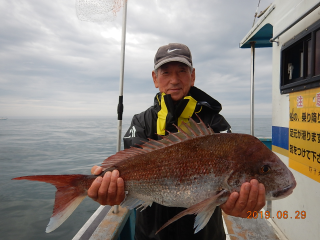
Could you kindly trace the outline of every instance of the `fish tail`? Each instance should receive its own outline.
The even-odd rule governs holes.
[[[51,232],[60,226],[72,213],[87,195],[87,190],[95,178],[89,175],[82,175],[79,174],[75,175],[42,175],[26,176],[14,178],[11,180],[25,180],[45,182],[54,185],[57,189],[55,196],[55,200],[53,212],[46,230],[47,233]]]

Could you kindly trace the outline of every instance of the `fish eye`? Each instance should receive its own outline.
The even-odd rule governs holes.
[[[269,172],[271,169],[272,168],[268,165],[265,165],[260,168],[260,172],[261,174],[265,174]]]

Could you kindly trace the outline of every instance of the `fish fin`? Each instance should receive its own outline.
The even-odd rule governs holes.
[[[108,169],[134,156],[161,149],[177,143],[185,141],[190,139],[207,135],[210,135],[214,133],[212,129],[204,124],[202,120],[198,117],[200,122],[196,123],[192,118],[189,118],[189,121],[186,123],[183,122],[179,127],[175,126],[179,131],[175,133],[170,133],[166,136],[160,136],[163,138],[160,140],[153,140],[149,139],[149,142],[144,142],[140,145],[137,145],[141,148],[133,147],[120,151],[104,160],[101,165],[104,168]]]
[[[151,207],[151,206],[153,202],[151,201],[149,202],[145,202],[140,205],[137,209],[138,210],[139,208],[140,212],[141,212],[147,208],[147,207]]]
[[[195,137],[200,136],[209,135],[213,133],[213,130],[212,132],[208,129],[211,129],[210,127],[208,128],[206,126],[198,116],[197,114],[197,118],[198,117],[200,122],[198,123],[197,123],[191,118],[189,118],[189,122],[184,122],[183,120],[180,126],[181,129],[190,136]]]
[[[195,233],[196,233],[202,229],[208,222],[216,207],[226,201],[227,197],[230,193],[226,190],[223,190],[216,195],[215,195],[203,201],[192,206],[181,212],[175,216],[163,225],[156,233],[156,234],[169,225],[182,217],[186,215],[195,214],[197,215],[194,226],[196,228]]]
[[[56,209],[55,213],[53,214],[52,215],[46,229],[46,233],[49,233],[53,231],[61,225],[73,212],[83,200],[87,195],[86,192],[85,194],[81,194],[77,196],[71,198],[65,197],[63,197],[57,201],[57,197],[56,197],[54,209]],[[58,207],[59,209],[59,204],[65,204],[65,208],[59,211],[57,211]]]
[[[147,208],[147,207],[152,205],[153,202],[151,201],[144,201],[133,197],[129,195],[128,197],[127,195],[125,199],[121,204],[122,207],[126,207],[131,210],[132,209],[136,208],[138,209],[142,208],[141,211],[142,211]]]
[[[81,175],[43,175],[27,176],[15,178],[12,180],[23,180],[38,181],[50,183],[56,187],[57,189],[55,196],[55,200],[53,212],[46,230],[47,233],[51,232],[60,226],[72,213],[87,195],[87,189],[80,184],[78,184],[89,176],[85,175]]]

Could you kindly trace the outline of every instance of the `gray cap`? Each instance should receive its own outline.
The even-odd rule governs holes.
[[[190,67],[192,67],[192,57],[191,53],[189,49],[186,45],[178,43],[170,43],[167,45],[161,46],[158,50],[155,56],[154,61],[154,69],[157,69],[162,65],[166,63],[174,61],[181,62],[189,66]]]

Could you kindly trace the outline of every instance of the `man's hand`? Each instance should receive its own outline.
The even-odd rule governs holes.
[[[108,205],[112,206],[114,205],[118,205],[124,200],[125,196],[124,187],[124,183],[123,179],[119,177],[119,170],[114,170],[111,172],[106,172],[103,177],[99,176],[93,182],[91,186],[88,190],[88,196],[102,205]],[[91,174],[97,175],[101,174],[102,168],[97,166],[93,166],[91,170]]]
[[[259,183],[256,179],[252,179],[249,183],[245,183],[241,185],[240,193],[234,192],[229,196],[228,200],[224,204],[220,205],[221,209],[227,214],[232,216],[246,218],[249,216],[248,211],[260,211],[263,206],[264,208],[265,202],[265,188],[263,184]]]

